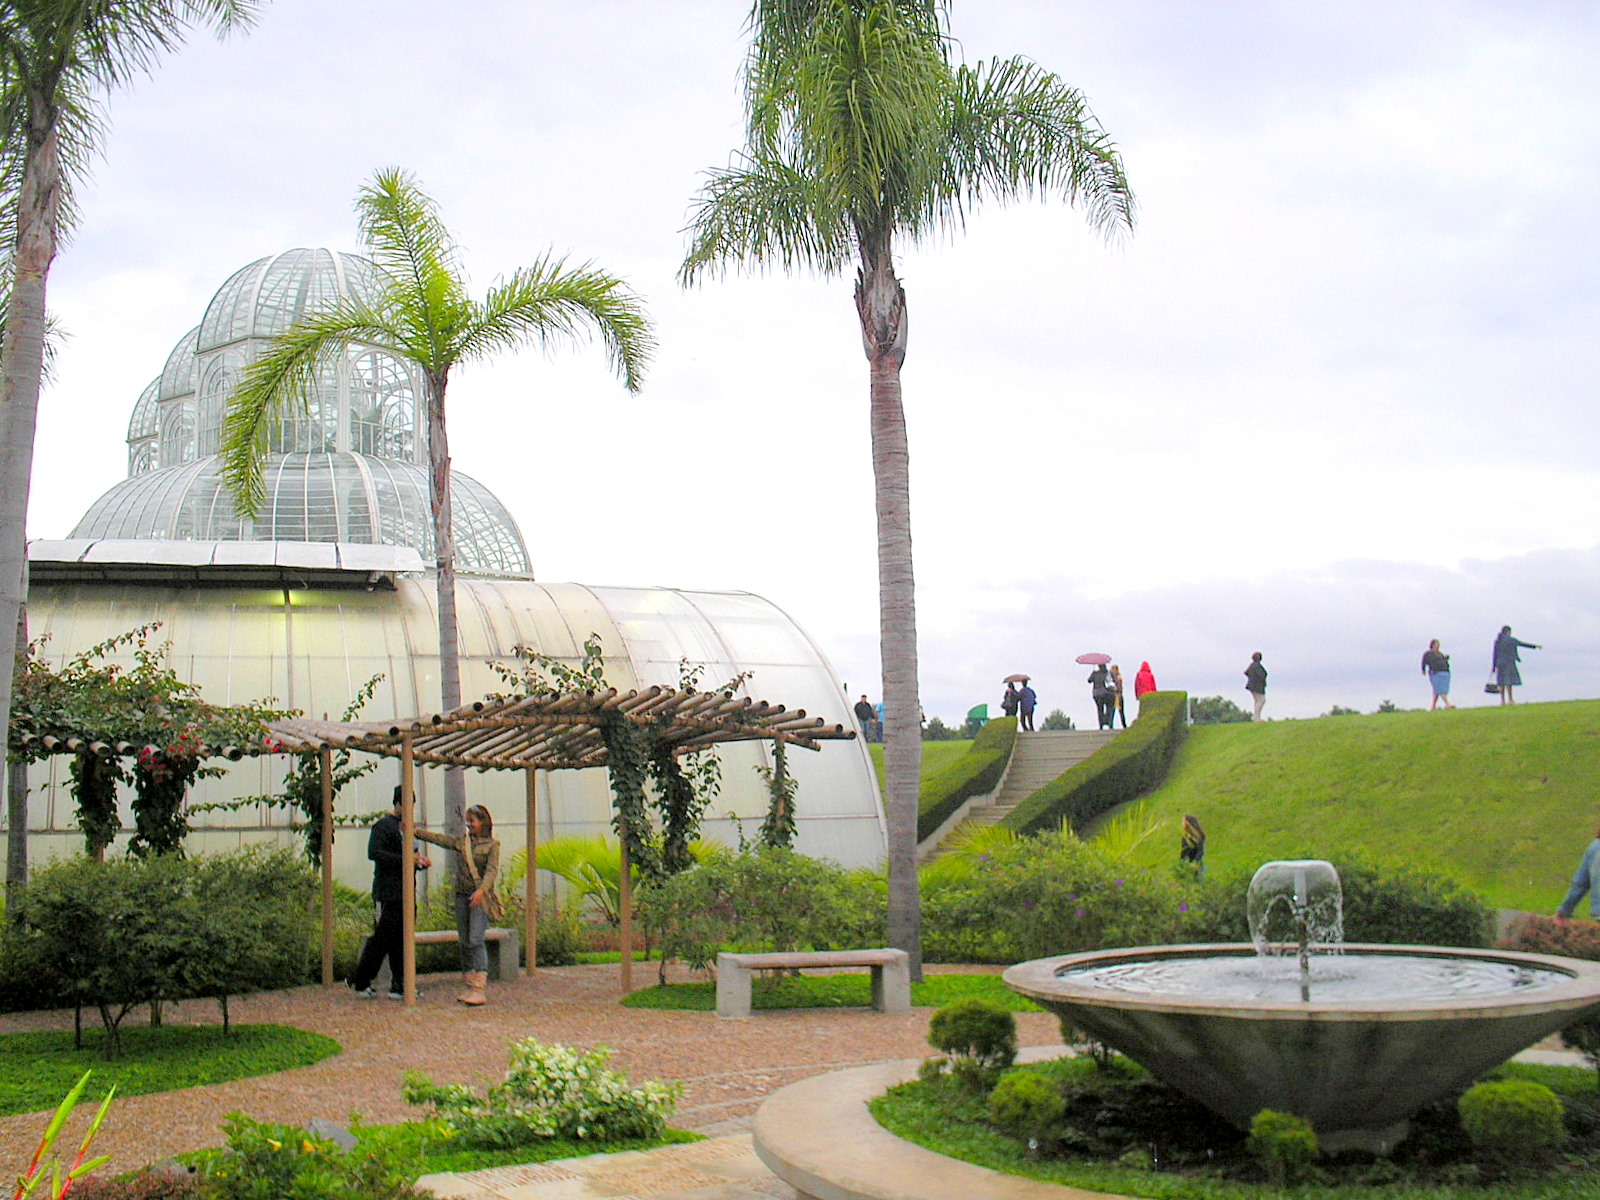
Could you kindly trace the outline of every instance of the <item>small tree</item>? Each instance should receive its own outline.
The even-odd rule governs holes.
[[[1190,720],[1192,724],[1199,725],[1248,722],[1252,720],[1251,715],[1243,710],[1234,702],[1221,696],[1215,696],[1190,698]]]
[[[1045,718],[1040,727],[1042,731],[1069,731],[1075,729],[1074,721],[1059,708],[1055,708]]]

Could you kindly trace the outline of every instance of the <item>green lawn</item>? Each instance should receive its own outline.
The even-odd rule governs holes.
[[[125,1026],[121,1035],[122,1054],[115,1063],[104,1060],[104,1033],[97,1028],[85,1029],[85,1050],[73,1049],[73,1035],[66,1030],[0,1035],[0,1117],[54,1109],[87,1069],[93,1072],[83,1103],[95,1105],[113,1083],[119,1096],[146,1094],[248,1078],[314,1064],[342,1051],[342,1046],[331,1038],[281,1025],[235,1025],[226,1037],[218,1026]]]
[[[865,1007],[871,1004],[870,973],[757,977],[752,990],[752,1008],[759,1009],[826,1007]],[[983,997],[1010,1011],[1042,1011],[1004,985],[998,974],[928,974],[922,983],[912,983],[912,1004],[917,1007],[938,1007],[972,996]],[[632,993],[622,1003],[629,1007],[693,1011],[715,1011],[715,983],[664,984]]]
[[[973,744],[971,739],[947,741],[923,741],[922,746],[921,779],[926,780],[939,773],[967,752]],[[868,748],[876,774],[880,795],[885,792],[884,748],[882,744],[869,744]]]
[[[1186,812],[1198,815],[1208,834],[1207,863],[1212,873],[1251,869],[1269,859],[1359,850],[1378,860],[1405,862],[1449,875],[1496,906],[1548,913],[1558,903],[1600,816],[1600,700],[1436,712],[1423,711],[1192,728],[1166,784],[1148,800],[1150,813],[1168,824],[1135,853],[1145,864],[1165,867],[1176,859],[1179,823]]]

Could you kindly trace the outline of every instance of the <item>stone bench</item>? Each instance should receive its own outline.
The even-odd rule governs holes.
[[[760,970],[799,970],[867,967],[871,969],[873,1009],[887,1013],[904,1013],[910,1010],[909,958],[906,952],[898,949],[879,948],[861,950],[755,953],[719,953],[717,960],[716,1013],[721,1018],[747,1018],[752,1015],[751,994],[753,972]]]
[[[489,927],[484,934],[488,961],[488,973],[491,980],[502,981],[517,979],[521,974],[520,961],[521,947],[519,929],[504,927]],[[413,939],[417,945],[457,944],[459,940],[458,930],[417,930]],[[388,966],[386,961],[373,985],[380,987],[387,986]]]

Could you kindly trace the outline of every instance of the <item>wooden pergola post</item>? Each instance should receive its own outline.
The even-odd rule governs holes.
[[[324,988],[332,987],[334,982],[333,941],[334,910],[333,897],[333,799],[331,750],[324,745],[318,753],[322,807],[320,836],[322,925],[323,929],[321,971]]]
[[[537,962],[538,896],[536,876],[537,852],[537,769],[531,766],[525,769],[526,785],[526,848],[527,868],[525,878],[525,919],[524,942],[526,957],[526,969],[529,976],[533,975]]]
[[[413,841],[415,829],[414,812],[414,752],[413,735],[408,732],[402,736],[401,755],[401,798],[402,849],[401,854],[403,943],[402,950],[404,1003],[408,1006],[416,1005],[415,895],[416,891]]]
[[[625,995],[631,992],[632,970],[632,917],[630,867],[627,840],[627,825],[625,820],[619,820],[620,846],[619,910],[620,922],[620,984]]]

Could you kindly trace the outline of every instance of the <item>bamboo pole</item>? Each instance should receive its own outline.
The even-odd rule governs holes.
[[[527,867],[525,878],[525,924],[524,943],[526,950],[527,973],[530,977],[534,974],[537,961],[538,894],[536,876],[537,850],[537,795],[538,773],[536,768],[528,767],[525,772],[526,780],[526,845]]]
[[[324,745],[318,753],[322,808],[320,836],[322,929],[322,985],[326,988],[332,987],[334,982],[333,940],[334,931],[333,876],[333,800],[331,750]]]
[[[415,900],[416,896],[414,849],[414,780],[413,735],[409,732],[403,735],[401,744],[402,844],[401,854],[403,943],[402,948],[404,1002],[408,1007],[416,1004]]]
[[[619,910],[621,931],[620,960],[620,982],[624,995],[631,993],[632,971],[632,941],[631,870],[627,842],[627,827],[625,821],[619,821],[620,846]]]

